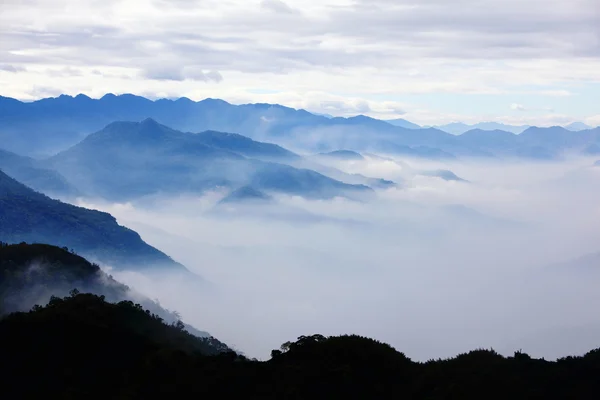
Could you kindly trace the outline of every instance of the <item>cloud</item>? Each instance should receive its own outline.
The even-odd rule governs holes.
[[[160,281],[115,273],[115,277],[182,314],[184,320],[253,356],[264,358],[283,342],[308,333],[338,334],[355,332],[388,342],[417,360],[451,356],[478,347],[493,348],[508,355],[519,349],[539,357],[552,358],[586,351],[596,346],[593,334],[582,341],[581,334],[600,322],[595,311],[600,299],[595,283],[599,272],[586,272],[576,269],[550,273],[546,265],[598,251],[600,208],[595,200],[600,194],[600,175],[594,173],[587,158],[561,163],[534,163],[465,161],[445,163],[370,157],[365,162],[336,163],[344,171],[400,181],[404,186],[378,192],[378,198],[364,204],[342,200],[310,201],[295,197],[278,196],[278,205],[269,205],[267,210],[251,208],[230,218],[209,213],[223,193],[212,193],[202,197],[159,198],[122,206],[106,204],[100,207],[113,213],[120,222],[138,231],[148,241],[212,282],[212,290],[201,290],[164,279]],[[418,172],[440,168],[449,169],[472,183],[447,182],[435,177],[420,176]],[[290,218],[292,209],[323,217],[309,221]],[[549,342],[536,340],[541,336],[554,338]]]
[[[218,82],[224,81],[222,75],[217,71],[212,71],[204,72],[199,69],[186,70],[185,74],[186,78],[195,80],[209,82],[207,81]]]
[[[185,79],[183,73],[182,67],[174,66],[157,65],[145,68],[143,74],[145,78],[156,80],[162,80],[181,81]]]
[[[2,64],[0,64],[0,71],[2,71],[14,73],[22,72],[27,70],[26,68],[18,65]]]
[[[595,127],[600,126],[600,115],[595,115],[597,116],[593,116],[586,119],[585,122],[586,123],[591,126]]]
[[[73,68],[69,67],[63,67],[65,68],[55,69],[49,69],[45,71],[45,74],[51,77],[72,77],[83,76],[82,72],[78,69]]]
[[[263,9],[282,14],[298,14],[298,10],[292,8],[286,3],[280,0],[262,0],[260,5]]]
[[[143,73],[144,77],[155,80],[176,81],[183,81],[187,79],[196,81],[209,82],[221,82],[223,79],[222,75],[217,71],[212,70],[203,73],[202,69],[195,67],[184,67],[176,65],[164,65],[160,64],[145,68]]]
[[[431,109],[440,101],[424,98],[420,95],[434,94],[447,101],[439,107],[441,113],[455,112],[452,104],[463,95],[515,95],[526,92],[558,97],[600,81],[600,55],[598,51],[598,9],[596,0],[535,0],[528,2],[492,0],[482,3],[476,0],[462,0],[455,4],[437,0],[424,2],[411,0],[370,2],[338,0],[278,1],[134,1],[77,2],[72,0],[15,2],[0,12],[0,62],[7,65],[20,65],[28,69],[3,83],[3,94],[27,99],[33,85],[59,85],[67,92],[80,93],[87,81],[40,74],[40,70],[71,69],[119,70],[120,77],[112,76],[99,86],[113,92],[177,92],[190,98],[219,97],[233,98],[268,82],[271,89],[299,96],[318,91],[337,96],[362,99],[371,103],[389,101],[404,103],[415,102],[413,109]],[[204,77],[207,71],[215,71],[228,78],[223,81],[216,75]],[[198,66],[201,72],[186,74],[186,66]],[[581,98],[578,103],[591,114],[589,102]],[[206,82],[221,82],[217,93],[215,87]],[[411,112],[407,106],[396,111]],[[159,59],[169,65],[155,65]],[[472,111],[480,117],[485,111]],[[69,9],[68,15],[59,11]]]
[[[551,108],[545,107],[527,107],[521,104],[515,103],[510,104],[510,109],[514,111],[520,111],[525,112],[534,111],[553,112],[555,111]]]

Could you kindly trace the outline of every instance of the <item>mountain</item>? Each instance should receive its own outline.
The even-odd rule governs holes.
[[[174,100],[162,99],[154,101],[130,94],[117,95],[108,94],[99,99],[92,99],[82,94],[74,97],[65,95],[26,103],[4,97],[0,99],[0,139],[5,149],[19,154],[47,157],[76,144],[89,134],[101,130],[113,121],[129,121],[140,122],[148,118],[182,132],[233,132],[260,142],[270,142],[298,152],[319,153],[345,149],[361,153],[370,152],[431,159],[447,159],[459,157],[493,157],[558,158],[566,151],[583,152],[585,147],[600,143],[593,129],[579,131],[560,147],[549,148],[544,144],[532,144],[520,138],[514,138],[508,146],[487,145],[483,148],[468,140],[458,139],[457,135],[474,130],[484,132],[498,130],[521,134],[532,128],[528,126],[514,126],[492,122],[469,125],[457,123],[442,126],[411,129],[361,115],[348,118],[330,118],[275,104],[250,104],[234,105],[218,99],[207,99],[196,102],[186,98]]]
[[[292,160],[300,158],[297,154],[287,150],[280,146],[270,143],[257,142],[247,137],[237,134],[212,131],[206,131],[194,135],[194,141],[212,147],[234,152],[249,157],[263,160],[280,161]]]
[[[17,154],[0,149],[0,169],[12,177],[37,191],[53,195],[74,196],[79,193],[73,186],[68,183],[64,177],[55,171],[43,167],[40,162],[31,158],[17,155]]]
[[[418,174],[420,175],[432,177],[437,177],[446,181],[452,181],[467,182],[466,180],[459,177],[456,174],[449,170],[435,170],[431,171],[423,171]]]
[[[364,185],[353,185],[342,183],[311,170],[294,168],[288,165],[266,160],[278,160],[286,162],[295,160],[300,157],[276,145],[257,142],[239,135],[211,131],[198,134],[184,133],[167,127],[150,118],[140,122],[116,122],[93,134],[69,149],[47,160],[48,165],[60,172],[72,183],[87,193],[108,199],[123,200],[154,194],[201,193],[207,190],[225,187],[232,189],[248,185],[260,191],[285,193],[312,198],[328,198],[338,196],[354,196],[371,193],[371,189]]]
[[[516,134],[519,134],[531,126],[525,125],[517,126],[494,122],[484,122],[471,125],[459,122],[454,123],[444,125],[436,126],[436,128],[454,135],[460,135],[468,131],[473,130],[492,131],[499,130],[508,132]]]
[[[330,157],[334,159],[343,160],[364,160],[364,157],[360,154],[356,152],[348,150],[337,150],[332,152],[322,153],[318,154],[319,157]]]
[[[257,140],[274,142],[282,144],[297,144],[297,148],[312,152],[317,151],[329,151],[350,146],[352,150],[364,150],[373,145],[372,151],[386,146],[380,140],[399,141],[398,145],[411,146],[401,136],[414,136],[413,130],[394,126],[385,122],[364,116],[345,118],[330,118],[274,104],[253,104],[233,105],[219,99],[207,99],[197,102],[184,98],[173,100],[163,99],[152,101],[142,97],[129,94],[118,95],[108,94],[99,99],[92,99],[84,95],[72,96],[63,95],[27,103],[3,97],[0,102],[9,106],[0,107],[0,138],[8,150],[27,155],[45,156],[56,153],[78,143],[88,134],[99,130],[115,121],[141,121],[151,118],[180,131],[201,132],[205,131],[234,132]],[[368,132],[373,133],[369,139],[364,134]],[[316,142],[313,133],[320,135]]]
[[[387,120],[384,121],[392,125],[404,128],[411,129],[421,129],[421,126],[418,125],[404,119],[400,118],[397,119]]]
[[[34,305],[46,305],[52,296],[67,297],[73,289],[102,296],[109,302],[134,301],[141,304],[144,308],[159,316],[167,323],[174,324],[181,319],[177,313],[169,311],[125,285],[118,282],[102,271],[100,267],[65,249],[45,244],[16,244],[8,245],[0,242],[0,316],[13,312],[30,310]],[[228,351],[228,348],[205,332],[200,331],[188,324],[184,324],[187,331],[206,340],[207,346],[218,351]]]
[[[563,127],[566,129],[572,131],[580,131],[592,129],[592,127],[584,123],[580,122],[573,122]]]
[[[509,132],[498,130],[491,131],[477,130],[469,131],[456,137],[458,141],[467,146],[474,147],[501,157],[518,157],[538,159],[556,159],[567,153],[594,154],[596,146],[600,145],[600,129],[598,128],[577,132],[570,131],[562,127],[555,126],[546,128],[530,127],[518,135]]]
[[[257,190],[250,186],[244,186],[231,192],[222,199],[220,200],[219,204],[226,204],[244,202],[261,203],[270,202],[272,199],[272,197],[264,193]]]
[[[317,116],[320,116],[325,117],[330,119],[335,117],[334,116],[330,114],[324,113],[319,113],[313,112],[311,113]]]
[[[27,187],[0,171],[0,240],[10,243],[28,242],[33,243],[47,243],[72,249],[92,259],[113,267],[143,270],[158,268],[167,268],[174,272],[189,273],[184,267],[163,253],[145,243],[136,232],[119,225],[114,217],[107,213],[78,207],[52,199]]]
[[[0,320],[0,351],[11,364],[3,373],[2,394],[7,398],[47,398],[134,399],[183,397],[208,398],[217,393],[224,398],[275,399],[365,399],[402,398],[438,400],[451,398],[470,399],[595,399],[598,388],[597,372],[600,367],[600,348],[580,356],[570,356],[554,361],[534,358],[520,350],[507,357],[491,349],[477,349],[446,359],[433,359],[425,363],[416,362],[387,343],[357,335],[324,336],[319,334],[303,335],[274,349],[268,361],[250,360],[233,352],[211,352],[204,341],[189,334],[178,324],[169,325],[139,305],[126,301],[111,303],[97,295],[75,293],[65,298],[53,298],[47,306],[35,308],[29,312],[12,314]],[[34,376],[36,384],[22,384]]]

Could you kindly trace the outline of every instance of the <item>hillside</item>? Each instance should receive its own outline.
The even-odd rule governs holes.
[[[145,243],[136,232],[119,225],[114,217],[107,213],[78,207],[52,199],[25,186],[0,171],[0,240],[10,243],[28,242],[33,243],[47,243],[61,247],[66,247],[99,262],[118,268],[139,269],[166,268],[184,273],[188,273],[186,269],[163,253]]]
[[[387,344],[357,335],[327,336],[319,335],[301,336],[295,341],[287,342],[271,353],[272,358],[266,362],[251,361],[232,352],[217,355],[205,346],[205,342],[186,333],[179,324],[167,325],[161,319],[132,302],[108,303],[100,296],[73,293],[65,299],[54,297],[46,307],[36,307],[30,312],[13,314],[0,320],[0,350],[11,366],[3,374],[2,394],[8,398],[123,398],[134,399],[181,396],[206,397],[211,396],[271,399],[355,399],[376,398],[431,399],[574,399],[595,398],[600,388],[596,375],[600,365],[600,350],[591,351],[583,357],[570,357],[553,362],[535,359],[520,351],[507,358],[491,350],[475,350],[450,359],[417,363]],[[22,385],[23,379],[36,376],[36,385]]]
[[[47,194],[73,196],[77,195],[77,190],[68,183],[65,178],[55,171],[50,169],[44,168],[39,161],[0,149],[0,169],[15,179],[36,190]]]
[[[208,132],[197,134],[184,133],[167,127],[150,118],[140,122],[116,122],[89,136],[80,143],[48,160],[48,165],[62,173],[68,180],[87,193],[109,199],[124,200],[154,194],[201,193],[207,190],[224,187],[232,189],[249,185],[260,191],[270,191],[298,195],[310,198],[327,198],[337,196],[348,196],[372,192],[368,186],[346,184],[310,170],[296,168],[271,161],[275,159],[296,160],[298,156],[276,145],[257,142],[239,135],[215,132]]]
[[[21,311],[28,311],[35,305],[46,305],[52,296],[65,297],[74,289],[86,293],[92,293],[105,298],[108,302],[114,302],[134,300],[170,324],[174,324],[181,319],[176,313],[166,310],[156,303],[115,280],[103,272],[98,265],[94,264],[64,248],[43,244],[7,244],[0,242],[0,315]],[[210,338],[209,334],[184,323],[186,330],[199,337]],[[209,344],[216,349],[229,349],[212,337]]]
[[[317,157],[328,157],[339,160],[344,160],[348,161],[355,160],[364,160],[364,157],[360,154],[356,152],[348,150],[336,150],[330,152],[317,154]]]

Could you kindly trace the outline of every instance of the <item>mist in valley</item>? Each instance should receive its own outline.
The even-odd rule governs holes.
[[[302,335],[356,333],[387,342],[415,360],[452,356],[476,348],[491,348],[508,355],[520,348],[533,356],[551,359],[570,354],[580,354],[598,346],[600,293],[591,276],[599,273],[582,269],[568,261],[597,251],[600,234],[600,171],[593,159],[577,158],[553,163],[469,160],[437,162],[365,154],[363,160],[318,160],[346,173],[394,181],[396,185],[376,190],[376,196],[365,202],[337,198],[330,200],[307,200],[300,197],[277,195],[266,202],[219,204],[227,192],[216,190],[200,196],[157,196],[126,203],[107,203],[97,199],[78,199],[78,205],[110,212],[118,222],[139,232],[143,239],[202,277],[204,284],[183,281],[181,277],[157,277],[139,272],[109,271],[117,279],[181,315],[182,319],[252,357],[264,359],[282,343]],[[430,171],[451,170],[460,180],[439,178]]]

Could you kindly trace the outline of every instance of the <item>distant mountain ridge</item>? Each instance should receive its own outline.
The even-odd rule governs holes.
[[[12,177],[35,190],[45,193],[50,194],[73,196],[78,194],[76,188],[69,184],[64,177],[55,171],[50,169],[44,168],[43,163],[37,160],[0,149],[0,169]]]
[[[514,126],[496,122],[484,122],[473,124],[471,125],[459,122],[455,122],[448,124],[435,126],[436,128],[454,135],[461,135],[466,132],[474,130],[489,131],[494,131],[499,130],[509,132],[515,134],[519,134],[532,126],[529,125]]]
[[[195,134],[176,131],[149,118],[139,122],[114,122],[70,148],[47,160],[48,165],[61,173],[71,182],[87,194],[120,201],[138,197],[159,194],[197,193],[220,188],[235,189],[244,186],[250,186],[259,191],[284,193],[311,198],[329,198],[337,196],[353,196],[373,192],[367,185],[344,183],[308,169],[295,168],[277,161],[293,162],[301,157],[274,144],[258,142],[240,135],[211,131]]]
[[[499,130],[516,134],[520,134],[529,128],[536,127],[531,125],[512,125],[496,122],[483,122],[469,125],[461,122],[456,122],[448,124],[432,126],[446,132],[456,135],[461,135],[466,132],[474,130],[489,131],[494,131]],[[592,129],[594,128],[582,122],[572,122],[572,123],[562,126],[564,129],[575,132]]]
[[[522,135],[532,129],[540,129],[552,136],[555,128],[514,127],[495,123],[483,123],[471,127],[463,124],[441,127],[450,130],[456,128],[465,133],[478,127],[472,141],[434,127],[408,130],[406,123],[398,120],[391,123],[360,115],[348,118],[330,118],[275,104],[253,104],[233,105],[219,99],[207,99],[196,102],[186,98],[174,100],[161,99],[155,101],[129,94],[120,95],[108,94],[99,99],[92,99],[83,95],[73,97],[64,95],[27,103],[4,97],[0,98],[0,138],[7,150],[26,155],[50,155],[75,144],[92,132],[96,132],[114,121],[129,121],[140,122],[148,117],[182,132],[203,132],[207,131],[232,132],[260,141],[272,142],[293,150],[309,153],[326,152],[342,149],[363,152],[393,154],[402,156],[435,159],[449,159],[459,157],[512,157],[540,159],[561,157],[565,152],[589,154],[600,144],[597,133],[599,128],[571,131],[559,128],[575,134],[561,143],[541,143],[530,135]],[[495,129],[522,132],[507,145],[499,147],[488,141],[487,133]],[[569,129],[583,128],[582,124],[574,124]]]
[[[126,269],[143,269],[166,268],[175,273],[191,274],[187,269],[160,251],[144,242],[136,232],[119,225],[114,217],[107,213],[70,205],[50,198],[27,187],[0,171],[0,241],[11,243],[46,243],[75,250],[78,253],[109,266]]]

